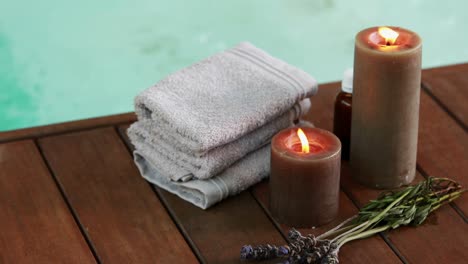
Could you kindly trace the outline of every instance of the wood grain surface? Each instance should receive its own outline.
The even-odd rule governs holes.
[[[28,140],[4,144],[0,144],[0,263],[96,263],[91,251],[81,233],[59,191],[47,169],[33,141]]]
[[[421,93],[420,119],[420,123],[418,149],[418,164],[425,174],[440,177],[447,177],[459,181],[463,186],[468,187],[468,133],[462,128],[441,109],[437,105],[426,93]],[[465,194],[454,202],[462,211],[466,218],[468,214],[468,195]]]
[[[468,64],[458,64],[450,66],[428,69],[423,71],[422,78],[423,86],[428,93],[432,94],[434,98],[438,101],[459,120],[465,127],[468,126]]]
[[[38,141],[42,150],[70,203],[76,211],[78,217],[84,226],[90,239],[95,246],[99,258],[105,263],[176,263],[182,260],[186,263],[198,263],[197,259],[166,211],[150,187],[140,176],[130,157],[126,148],[113,128],[102,128],[93,130],[43,138]]]

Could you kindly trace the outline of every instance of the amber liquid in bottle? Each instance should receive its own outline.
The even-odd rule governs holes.
[[[350,138],[351,128],[352,106],[352,94],[347,92],[341,91],[336,98],[334,110],[334,120],[333,133],[340,139],[342,146],[342,156],[341,156],[343,160],[349,160],[350,152]]]

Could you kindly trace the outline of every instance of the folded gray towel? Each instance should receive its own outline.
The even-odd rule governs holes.
[[[135,162],[142,176],[150,182],[170,192],[175,194],[201,208],[206,209],[216,203],[228,197],[236,194],[244,190],[265,178],[269,175],[270,163],[270,144],[258,150],[253,152],[237,162],[217,176],[207,180],[194,180],[186,182],[178,182],[172,181],[155,168],[153,164],[161,162],[159,160],[155,160],[152,154],[146,153],[144,149],[134,151],[134,156]]]
[[[299,101],[316,93],[317,89],[317,82],[311,76],[299,69],[271,56],[259,49],[248,43],[242,43],[235,47],[217,54],[171,75],[139,94],[135,100],[135,110],[140,120],[151,119],[157,122],[159,130],[175,138],[174,142],[179,142],[194,152],[202,154],[209,150],[236,140],[277,118],[289,110]]]
[[[317,92],[317,83],[313,78],[301,70],[273,57],[248,43],[242,44],[220,53],[173,74],[139,94],[135,100],[135,109],[139,120],[128,131],[129,136],[136,149],[134,153],[135,162],[144,178],[157,185],[204,209],[227,197],[238,193],[266,177],[269,173],[270,139],[276,132],[291,125],[302,113],[301,101]]]
[[[198,179],[207,179],[216,175],[247,154],[263,146],[269,142],[273,135],[280,130],[293,125],[293,121],[298,120],[301,114],[309,111],[310,105],[310,101],[308,98],[303,100],[292,109],[279,117],[261,127],[242,137],[222,146],[217,147],[202,154],[197,154],[186,148],[181,143],[170,137],[170,134],[164,134],[159,130],[157,122],[150,120],[142,120],[135,123],[128,129],[128,134],[131,140],[137,149],[148,148],[147,153],[151,153],[151,156],[159,157],[160,161],[153,166],[167,172],[165,176],[175,181],[185,181],[190,180],[194,177]]]

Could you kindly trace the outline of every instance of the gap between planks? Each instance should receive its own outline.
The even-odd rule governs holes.
[[[39,153],[43,163],[44,163],[48,171],[50,176],[53,180],[59,192],[75,222],[87,244],[95,259],[98,264],[102,263],[102,262],[91,239],[90,239],[85,227],[81,222],[75,210],[71,204],[67,196],[63,187],[58,180],[55,175],[51,168],[49,163],[45,157],[42,149],[38,143],[36,138],[34,140],[34,144]]]
[[[445,104],[429,89],[427,84],[423,82],[421,83],[422,91],[425,92],[444,112],[446,113],[466,132],[468,132],[468,126],[461,119],[456,116],[454,112],[451,111],[449,107]]]
[[[184,239],[194,253],[197,259],[201,263],[207,263],[206,261],[186,231],[180,224],[177,220],[175,214],[171,208],[167,205],[167,201],[164,199],[160,193],[151,183],[147,182],[147,183],[152,190],[155,195],[161,202],[163,206],[180,233],[183,235]],[[117,124],[113,126],[114,130],[118,135],[120,139],[125,146],[131,158],[133,158],[132,150],[128,144],[130,144],[124,135],[122,135],[123,131],[118,127],[122,125],[126,125],[131,124],[127,122],[122,124]]]

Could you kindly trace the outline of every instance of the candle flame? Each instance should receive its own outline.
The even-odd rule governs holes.
[[[309,153],[310,149],[309,148],[309,143],[307,138],[305,134],[302,129],[299,128],[297,131],[297,134],[301,142],[302,148],[302,153]]]
[[[399,35],[399,33],[388,27],[379,27],[378,30],[379,35],[385,39],[385,45],[389,46],[394,44]]]

